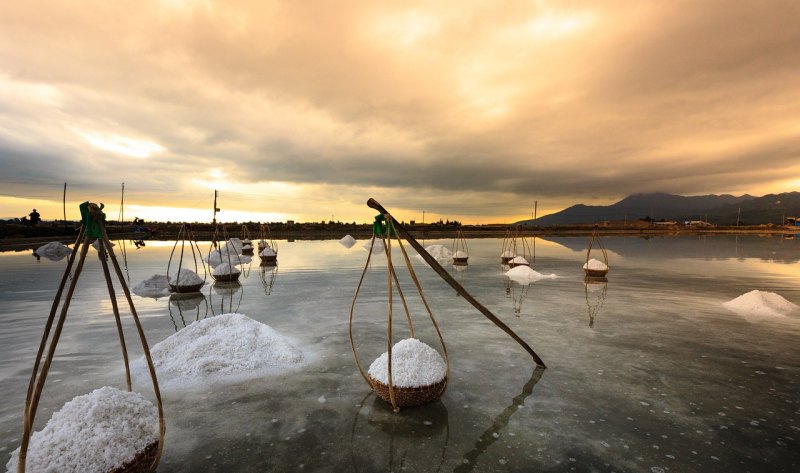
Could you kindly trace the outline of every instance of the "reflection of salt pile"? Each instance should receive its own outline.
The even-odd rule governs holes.
[[[430,346],[414,338],[409,338],[396,343],[392,348],[392,382],[395,387],[416,387],[432,385],[443,380],[446,375],[446,365],[440,354]],[[388,352],[383,352],[370,366],[368,374],[374,379],[388,385]]]
[[[383,243],[380,239],[376,238],[372,247],[372,254],[376,254],[380,253],[384,251]],[[366,241],[362,246],[365,250],[369,251],[370,249],[370,245],[373,243],[370,241]]]
[[[355,245],[356,241],[356,239],[350,235],[346,235],[346,236],[339,240],[339,243],[346,248],[350,248]]]
[[[99,251],[99,240],[95,240],[92,244],[92,245],[95,249]],[[113,242],[109,241],[111,247],[113,247],[117,245]]]
[[[222,263],[215,268],[214,269],[212,274],[215,276],[219,276],[239,274],[241,272],[239,268],[234,265],[230,265],[226,263]]]
[[[730,301],[723,303],[723,306],[740,315],[749,316],[784,317],[800,308],[795,304],[775,293],[757,290],[753,290]]]
[[[156,407],[138,393],[126,392],[110,387],[103,387],[85,395],[75,397],[54,414],[42,430],[33,434],[27,451],[26,470],[33,472],[55,471],[60,472],[107,472],[120,467],[134,459],[138,453],[158,440],[159,419]],[[17,449],[7,464],[7,471],[17,471],[19,449]]]
[[[72,250],[60,242],[50,242],[46,244],[41,246],[34,251],[35,254],[41,257],[45,257],[49,259],[60,259],[70,254]]]
[[[425,248],[426,252],[427,252],[441,264],[447,264],[452,263],[453,256],[450,250],[446,246],[435,244],[437,245],[431,245]],[[414,256],[419,260],[424,262],[423,256],[419,255]]]
[[[182,287],[187,286],[193,286],[198,284],[202,284],[204,280],[198,276],[195,272],[191,270],[186,268],[182,268],[177,276],[174,275],[170,277],[169,282],[170,285]]]
[[[503,274],[507,277],[519,283],[525,284],[544,279],[556,279],[558,276],[554,274],[544,275],[546,274],[539,273],[528,266],[516,266]]]
[[[166,275],[153,274],[150,278],[140,282],[131,288],[133,293],[143,297],[151,297],[156,298],[168,295],[170,292],[168,279]]]
[[[283,336],[269,326],[249,318],[243,314],[229,313],[195,322],[152,347],[151,355],[159,377],[164,379],[208,377],[217,375],[228,376],[246,375],[265,370],[291,366],[300,363],[303,358],[302,352],[296,348]],[[137,364],[144,367],[144,359],[138,359]]]
[[[609,269],[606,264],[596,259],[593,258],[583,265],[583,269],[588,269],[594,271],[605,271]]]

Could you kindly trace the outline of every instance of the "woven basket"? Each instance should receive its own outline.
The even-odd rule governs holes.
[[[239,277],[241,273],[237,271],[237,273],[226,274],[222,275],[213,275],[213,273],[212,272],[212,277],[216,280],[214,281],[223,282],[231,282],[238,281]]]
[[[180,293],[188,293],[199,292],[202,287],[206,282],[204,282],[193,285],[177,285],[169,284],[171,292]]]
[[[453,260],[453,265],[462,266],[467,265],[468,263],[468,257],[454,257]]]
[[[508,264],[509,268],[514,268],[520,266],[530,266],[530,264],[518,263],[514,263],[511,261],[509,261]]]
[[[156,458],[158,451],[158,443],[157,441],[150,444],[136,454],[136,456],[130,461],[117,468],[110,470],[109,473],[142,473],[155,471],[155,466],[153,463]]]
[[[444,392],[447,382],[446,376],[442,381],[431,385],[416,387],[394,387],[395,400],[398,407],[418,406],[439,400]],[[370,376],[368,376],[374,391],[380,398],[387,402],[391,403],[389,386]]]
[[[262,263],[273,264],[277,262],[277,255],[273,255],[269,256],[260,256]]]
[[[254,251],[255,250],[251,247],[249,248],[243,248],[241,252],[244,255],[253,255]]]
[[[513,256],[511,257],[501,256],[501,263],[506,265],[514,258]]]

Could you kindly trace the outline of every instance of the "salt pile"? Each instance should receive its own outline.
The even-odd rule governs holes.
[[[131,288],[133,293],[143,297],[151,297],[156,298],[169,295],[170,291],[168,277],[165,275],[154,274],[149,278],[140,282]]]
[[[235,264],[239,262],[241,258],[233,249],[229,249],[226,247],[222,249],[213,249],[207,257],[206,261],[211,267],[217,266],[223,263],[228,263]]]
[[[346,236],[339,240],[339,243],[346,248],[350,248],[355,245],[356,241],[356,239],[350,235],[346,235]]]
[[[183,287],[187,286],[191,286],[199,284],[203,284],[204,280],[198,276],[195,272],[191,270],[186,268],[182,268],[177,276],[174,275],[170,277],[169,282],[170,285]]]
[[[600,261],[593,258],[583,265],[583,269],[587,269],[595,271],[605,271],[609,269],[607,265]]]
[[[37,248],[34,252],[38,256],[53,260],[58,260],[70,254],[72,251],[71,249],[60,242],[50,242]]]
[[[264,250],[259,253],[259,255],[265,257],[276,256],[276,253],[271,247],[267,246]]]
[[[384,247],[382,242],[380,239],[376,238],[372,247],[372,253],[374,254],[378,254],[384,251]],[[370,241],[366,241],[362,246],[365,250],[369,251],[370,250],[371,240]]]
[[[286,368],[299,364],[303,359],[303,353],[293,346],[288,339],[267,325],[253,320],[242,314],[229,313],[195,322],[152,347],[151,354],[159,379],[173,380],[182,378],[186,380],[202,380],[203,378],[254,375],[269,369]],[[146,366],[143,357],[136,362],[139,367]]]
[[[800,309],[800,307],[775,293],[757,290],[753,290],[730,301],[723,303],[724,307],[742,316],[779,317],[784,317]]]
[[[441,264],[447,264],[452,262],[453,256],[450,250],[446,246],[435,244],[437,245],[430,245],[425,248],[426,252],[430,254],[434,258]],[[414,256],[419,260],[425,262],[425,261],[421,255]]]
[[[215,268],[214,269],[212,274],[215,276],[219,276],[228,275],[238,274],[242,271],[234,265],[233,266],[226,263],[222,263]]]
[[[32,472],[108,472],[133,460],[137,453],[158,440],[159,419],[156,407],[140,394],[122,391],[111,387],[103,387],[88,394],[75,397],[54,414],[43,429],[33,434],[27,451],[26,470]],[[6,466],[8,472],[16,472],[19,456],[19,448],[12,453]]]
[[[529,265],[529,263],[524,257],[520,256],[517,256],[510,260],[511,265],[512,264],[519,265]]]
[[[226,242],[225,247],[229,253],[234,254],[238,254],[242,251],[243,243],[239,238],[231,238]]]
[[[544,279],[556,279],[558,276],[554,274],[545,275],[534,270],[528,266],[517,266],[504,273],[504,275],[512,280],[522,284],[526,284]]]
[[[468,254],[460,250],[457,250],[453,255],[454,258],[467,258],[468,256]]]
[[[395,387],[415,387],[432,385],[443,380],[446,375],[446,365],[440,354],[433,348],[417,339],[411,338],[402,340],[394,345],[392,349],[392,382]],[[388,386],[388,352],[383,352],[370,366],[368,373],[371,377]]]

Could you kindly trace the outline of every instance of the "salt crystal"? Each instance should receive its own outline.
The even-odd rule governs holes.
[[[417,339],[409,338],[396,343],[392,349],[392,381],[394,386],[401,387],[414,387],[431,385],[442,381],[446,375],[446,366],[442,357],[435,349]],[[383,352],[370,366],[368,372],[371,377],[383,383],[388,385],[388,352]]]
[[[149,278],[140,282],[131,288],[132,292],[142,297],[149,297],[156,298],[169,295],[170,291],[169,282],[166,275],[154,274]]]
[[[214,269],[212,274],[215,276],[222,276],[238,274],[242,271],[234,265],[230,265],[226,263],[222,263]]]
[[[583,265],[583,269],[587,269],[595,271],[605,271],[609,269],[606,264],[596,259],[593,258]]]
[[[554,279],[559,276],[552,274],[547,275],[539,273],[528,266],[516,266],[503,274],[507,277],[521,284],[529,284],[529,283],[544,279]]]
[[[784,317],[798,310],[798,306],[775,293],[757,290],[753,290],[730,301],[723,303],[724,307],[742,316],[771,317]]]
[[[346,236],[339,240],[339,243],[346,248],[350,248],[355,245],[356,241],[356,239],[350,235],[346,235]]]
[[[34,252],[37,255],[55,261],[59,260],[68,255],[73,251],[71,249],[60,242],[54,241],[55,242],[50,242],[37,248]]]
[[[54,414],[42,430],[33,434],[27,451],[26,470],[34,472],[42,471],[77,472],[97,471],[102,472],[113,470],[132,460],[138,452],[158,440],[159,421],[157,408],[140,394],[109,387],[103,387],[88,394],[75,397]],[[9,471],[17,471],[20,448],[13,453],[6,466]]]
[[[176,275],[172,275],[169,280],[169,284],[180,287],[191,286],[203,283],[205,281],[198,276],[195,272],[191,270],[186,268],[181,268],[176,279]]]
[[[151,350],[152,359],[160,379],[198,379],[215,376],[233,376],[251,374],[270,369],[286,368],[300,363],[303,359],[303,354],[282,335],[267,325],[249,318],[242,314],[230,313],[197,321],[153,346]],[[144,366],[144,358],[137,360],[139,366]]]

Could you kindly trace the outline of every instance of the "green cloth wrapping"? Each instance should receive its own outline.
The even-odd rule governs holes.
[[[93,218],[89,210],[90,203],[87,201],[79,205],[82,220],[87,236],[94,238],[99,238],[102,236],[101,225],[105,223],[106,219],[106,215],[102,211],[100,212],[101,218],[99,222]],[[98,205],[101,210],[105,207],[102,203]]]
[[[373,232],[374,236],[379,237],[386,236],[386,227],[384,226],[385,218],[384,214],[380,214],[375,216],[373,226]]]

